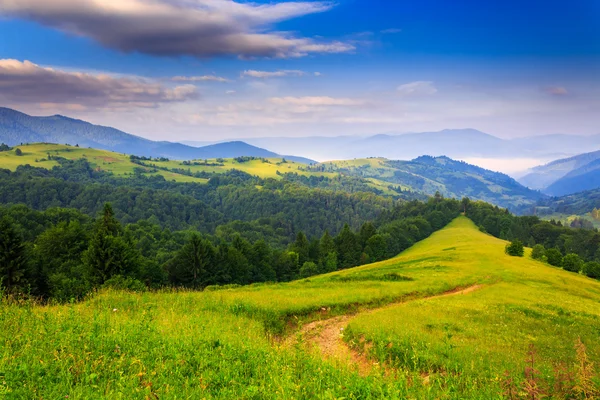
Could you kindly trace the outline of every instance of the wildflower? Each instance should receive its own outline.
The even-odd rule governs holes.
[[[118,311],[117,308],[115,308],[111,311],[116,312]]]

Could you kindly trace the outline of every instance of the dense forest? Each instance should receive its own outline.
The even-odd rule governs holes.
[[[240,236],[235,230],[236,225],[226,227],[231,230],[224,235],[220,230],[214,235],[200,233],[196,230],[172,231],[147,220],[123,225],[116,218],[112,206],[107,202],[95,220],[73,209],[53,208],[43,211],[36,211],[23,205],[0,208],[0,244],[2,248],[0,271],[4,288],[11,293],[25,293],[64,301],[81,298],[95,288],[110,286],[129,289],[156,288],[167,286],[184,287],[198,289],[213,285],[242,285],[261,282],[282,282],[360,265],[390,258],[444,226],[460,213],[459,201],[438,198],[423,202],[412,202],[401,205],[392,213],[380,216],[376,221],[363,223],[359,230],[354,231],[346,224],[337,235],[331,235],[327,229],[321,237],[307,237],[303,231],[297,231],[294,240],[285,248],[271,247],[262,237],[253,242]],[[402,215],[402,219],[395,219],[397,215]]]
[[[64,162],[50,171],[23,165],[14,172],[0,169],[0,236],[0,274],[3,290],[61,301],[78,300],[93,290],[105,286],[142,290],[146,288],[177,287],[204,289],[216,286],[288,281],[383,260],[394,256],[443,227],[462,212],[474,221],[482,231],[503,239],[522,242],[535,248],[535,257],[557,266],[599,278],[600,234],[596,230],[574,229],[533,217],[516,217],[506,210],[478,201],[445,199],[438,194],[426,200],[395,201],[367,192],[346,193],[342,190],[327,190],[326,180],[295,178],[291,180],[259,179],[238,171],[212,176],[207,184],[169,182],[160,177],[147,177],[137,174],[124,179],[94,170],[85,160]]]
[[[53,207],[74,208],[89,216],[97,216],[106,202],[112,203],[116,218],[124,224],[146,220],[172,230],[194,229],[206,233],[214,233],[219,226],[235,221],[249,222],[244,227],[249,230],[248,235],[265,234],[267,229],[271,241],[287,243],[294,239],[296,232],[300,230],[311,236],[320,236],[327,230],[335,234],[341,230],[346,223],[353,229],[357,229],[366,221],[375,219],[382,211],[393,207],[394,199],[378,196],[372,192],[357,191],[353,193],[337,190],[310,188],[300,183],[273,179],[260,179],[239,171],[232,171],[226,174],[216,174],[210,178],[208,184],[182,183],[170,182],[159,176],[147,177],[139,173],[125,179],[93,169],[86,160],[70,161],[60,159],[61,165],[50,170],[25,166],[18,167],[16,171],[0,170],[0,204],[24,204],[36,210],[43,210]]]

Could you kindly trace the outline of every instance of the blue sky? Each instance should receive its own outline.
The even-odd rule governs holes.
[[[336,2],[234,2],[230,0],[120,0],[99,2],[94,0],[0,0],[0,104],[38,115],[60,113],[112,126],[153,139],[186,140],[218,140],[259,136],[363,135],[384,132],[409,132],[472,127],[503,137],[564,133],[589,135],[600,134],[600,4],[597,0],[561,1],[516,1],[426,0],[416,1],[340,0]]]

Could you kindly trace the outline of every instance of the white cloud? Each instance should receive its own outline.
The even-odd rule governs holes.
[[[52,28],[93,39],[107,47],[127,52],[138,52],[162,56],[175,56],[186,55],[200,57],[235,55],[242,57],[299,57],[314,53],[340,53],[355,50],[352,44],[335,41],[325,41],[295,36],[290,33],[275,31],[270,28],[277,23],[306,15],[328,11],[334,6],[332,2],[306,1],[261,4],[228,0],[31,0],[0,0],[0,16],[31,20]]]
[[[396,34],[402,32],[402,29],[396,28],[389,28],[391,29],[386,29],[379,31],[383,34]]]
[[[429,81],[417,81],[401,85],[397,89],[398,93],[404,96],[413,96],[432,95],[438,92],[437,88],[435,87],[433,82]]]
[[[260,78],[264,79],[268,78],[287,77],[287,76],[300,77],[306,75],[305,71],[295,70],[290,70],[268,71],[246,70],[241,73],[242,78],[243,77]]]
[[[28,61],[23,61],[8,59],[0,59],[0,99],[8,103],[25,104],[41,104],[46,108],[59,104],[65,105],[67,109],[80,109],[88,107],[155,107],[161,103],[179,102],[199,97],[196,87],[192,85],[184,85],[173,87],[166,87],[157,82],[137,77],[121,77],[108,74],[75,72],[40,66]]]
[[[365,102],[361,100],[346,98],[336,98],[325,96],[318,96],[313,97],[280,97],[270,98],[269,102],[273,104],[282,105],[307,106],[354,106],[363,105]]]
[[[176,76],[170,79],[175,82],[198,82],[207,81],[221,82],[225,83],[231,81],[227,79],[222,77],[211,75],[207,75],[203,76]]]

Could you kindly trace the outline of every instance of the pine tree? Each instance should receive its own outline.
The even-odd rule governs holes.
[[[336,246],[333,237],[330,235],[328,230],[326,230],[320,240],[320,254],[324,257],[328,256],[327,255],[336,251]]]
[[[2,218],[0,221],[0,273],[1,285],[6,288],[9,292],[15,292],[24,285],[24,278],[27,268],[27,261],[25,247],[22,239],[8,219]]]
[[[305,235],[301,230],[297,235],[295,241],[292,246],[291,250],[297,253],[299,257],[299,265],[302,266],[305,262],[309,261],[310,244]]]
[[[131,237],[128,233],[124,232],[120,224],[116,219],[111,206],[107,203],[104,207],[101,218],[97,221],[95,229],[89,246],[83,257],[84,262],[88,267],[91,273],[99,284],[103,284],[107,280],[116,275],[135,275],[140,265],[140,256]]]
[[[360,243],[361,247],[364,249],[368,240],[377,233],[377,230],[374,225],[370,222],[365,222],[361,227],[359,235]]]
[[[358,238],[351,230],[347,223],[335,240],[336,244],[339,264],[339,269],[344,269],[353,267],[359,264],[362,251]]]
[[[193,233],[188,240],[182,247],[170,264],[169,271],[170,280],[175,284],[191,287],[195,289],[205,286],[209,283],[211,278],[209,273],[214,257],[214,250],[211,244],[201,238],[199,234]]]

